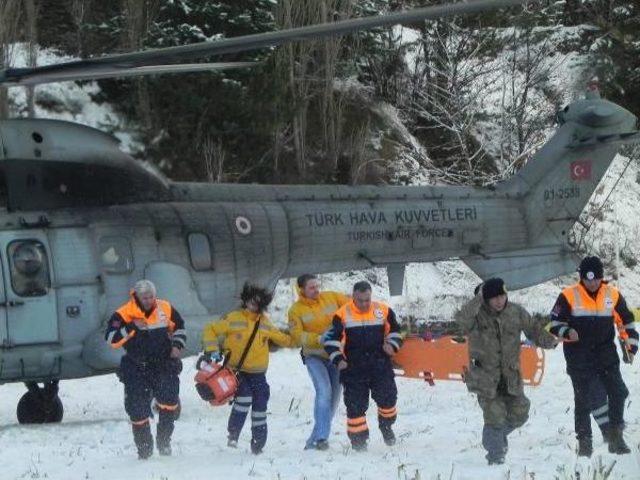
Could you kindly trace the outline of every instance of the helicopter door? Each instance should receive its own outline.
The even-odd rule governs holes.
[[[28,237],[21,237],[11,232],[0,232],[0,253],[3,277],[3,294],[2,309],[6,318],[3,343],[7,347],[30,344],[54,343],[59,341],[55,291],[52,288],[52,272],[47,240],[44,234],[31,231]]]

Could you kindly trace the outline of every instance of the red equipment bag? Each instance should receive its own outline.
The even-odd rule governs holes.
[[[238,380],[234,372],[226,366],[213,362],[202,362],[195,376],[196,388],[201,397],[215,407],[226,404],[234,397],[238,387]]]
[[[225,356],[225,360],[223,364],[219,364],[215,362],[199,361],[196,367],[198,371],[195,377],[196,389],[202,398],[215,406],[224,405],[233,399],[238,388],[239,382],[236,374],[229,368],[225,366],[230,356],[228,351]],[[259,315],[257,320],[236,368],[237,372],[241,370],[243,364],[256,336],[261,319]]]

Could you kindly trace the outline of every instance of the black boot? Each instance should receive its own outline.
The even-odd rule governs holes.
[[[588,436],[578,437],[578,456],[587,457],[591,457],[593,450],[592,441],[592,437]]]
[[[357,432],[349,432],[348,436],[351,442],[352,447],[354,451],[367,451],[367,444],[369,436],[369,431],[367,430]]]
[[[503,451],[499,451],[497,452],[491,452],[487,453],[485,457],[488,461],[488,465],[499,465],[504,464],[505,460],[505,455]]]
[[[609,428],[607,433],[608,441],[608,449],[610,453],[619,454],[627,454],[631,452],[623,437],[623,430],[622,426],[615,426]]]
[[[391,426],[386,426],[382,427],[382,425],[380,428],[384,441],[386,445],[391,446],[395,445],[396,442],[396,438]]]
[[[358,439],[356,440],[352,439],[351,441],[352,447],[354,451],[363,452],[367,450],[367,440],[365,439]]]
[[[147,423],[140,425],[133,424],[132,426],[134,441],[138,451],[138,458],[144,460],[152,456],[153,452],[153,439],[148,421]]]
[[[259,442],[255,439],[252,439],[250,445],[252,454],[257,455],[261,454],[263,450],[264,444],[265,443]]]
[[[160,455],[165,456],[170,456],[172,452],[171,447],[171,438],[174,428],[175,415],[174,411],[160,410],[159,415],[159,421],[157,427],[156,443]]]

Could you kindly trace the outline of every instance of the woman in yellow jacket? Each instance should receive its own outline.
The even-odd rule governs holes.
[[[321,292],[319,278],[310,274],[304,274],[297,279],[299,298],[297,302],[293,304],[288,313],[290,333],[294,342],[302,347],[302,356],[314,386],[316,394],[314,405],[314,427],[304,449],[327,450],[331,423],[341,396],[341,387],[337,368],[330,362],[322,344],[322,335],[330,328],[335,311],[344,304],[350,301],[350,297],[337,292],[327,291]]]
[[[228,356],[228,366],[236,371],[253,332],[257,328],[255,336],[247,352],[245,359],[238,372],[239,384],[228,423],[228,446],[235,448],[241,431],[249,411],[251,410],[252,431],[251,448],[252,453],[257,454],[261,453],[267,439],[267,406],[270,394],[270,389],[265,376],[269,361],[269,341],[288,348],[292,344],[291,337],[274,326],[264,312],[272,300],[272,294],[264,289],[245,283],[241,294],[242,308],[228,313],[219,320],[206,325],[203,333],[204,359],[221,360],[221,352]]]

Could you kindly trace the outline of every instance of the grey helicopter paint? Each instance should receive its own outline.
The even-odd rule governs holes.
[[[114,372],[122,353],[109,348],[103,337],[107,317],[125,301],[134,282],[144,277],[156,283],[160,297],[171,301],[186,319],[188,334],[187,354],[198,353],[203,323],[235,306],[239,290],[246,280],[272,287],[280,279],[310,272],[326,273],[380,266],[388,269],[392,294],[401,292],[405,264],[459,258],[483,278],[500,274],[513,289],[535,284],[575,270],[575,245],[568,234],[622,144],[636,139],[636,118],[623,108],[603,99],[592,89],[585,99],[574,102],[559,113],[559,129],[516,176],[491,188],[454,187],[218,185],[168,181],[119,150],[117,140],[97,130],[62,121],[22,119],[0,121],[0,200],[5,202],[0,211],[0,382],[27,382],[32,392],[37,382],[54,383],[60,380]],[[8,84],[47,82],[95,73],[96,65],[79,62],[0,73]],[[174,47],[163,56],[163,49],[137,53],[127,60],[131,69],[180,56]],[[509,1],[460,4],[466,6],[514,4]],[[104,56],[100,68],[124,68],[120,62],[113,67]],[[260,43],[257,35],[245,49],[273,43]],[[423,9],[425,18],[433,18],[433,9]],[[455,5],[437,11],[449,15]],[[350,21],[351,31],[362,28]]]
[[[633,130],[636,118],[622,108],[591,93],[590,98],[573,103],[562,113],[562,125],[551,139],[515,177],[491,189],[460,187],[389,187],[217,185],[167,182],[118,150],[116,141],[97,131],[69,123],[47,120],[13,120],[0,123],[8,198],[0,236],[4,282],[1,297],[2,381],[79,377],[115,370],[119,357],[103,340],[104,319],[124,301],[133,282],[141,277],[155,281],[163,298],[170,299],[189,321],[189,353],[197,353],[202,323],[234,306],[241,284],[247,280],[271,286],[280,278],[295,276],[308,271],[333,272],[380,266],[402,268],[406,263],[461,258],[481,277],[500,275],[515,288],[535,284],[574,270],[576,259],[568,233],[615,156],[621,136]],[[44,266],[38,272],[41,288],[32,292],[19,289],[16,282],[29,282],[12,256],[22,244],[37,251]],[[106,190],[124,188],[120,205],[103,205]],[[38,161],[29,161],[37,150]]]

